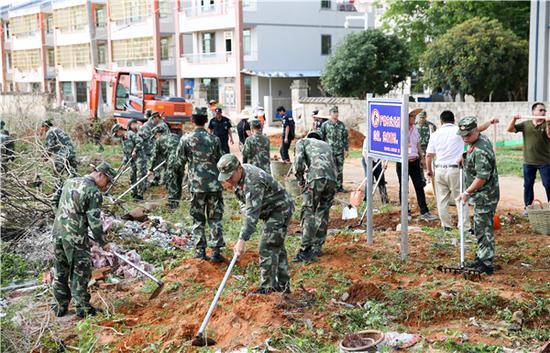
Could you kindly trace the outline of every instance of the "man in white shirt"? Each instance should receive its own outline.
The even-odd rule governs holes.
[[[454,114],[450,111],[443,111],[440,115],[441,127],[431,135],[430,140],[428,144],[426,161],[427,167],[427,174],[431,177],[434,173],[432,161],[436,158],[435,163],[435,180],[437,207],[441,224],[444,230],[448,231],[454,228],[449,210],[450,201],[456,199],[460,194],[459,167],[457,162],[464,151],[464,143],[462,137],[457,134],[458,128],[455,124],[455,119]],[[464,207],[464,229],[471,232],[469,213],[469,207]],[[492,119],[478,127],[480,131],[484,131],[492,124],[498,123],[498,119]]]
[[[447,231],[454,228],[449,210],[450,201],[456,199],[460,193],[459,168],[457,162],[464,151],[464,143],[461,136],[457,135],[458,126],[454,125],[455,120],[454,115],[451,111],[443,111],[440,116],[442,126],[433,133],[427,147],[427,155],[426,160],[428,177],[434,175],[432,161],[436,156],[435,167],[435,181],[437,205],[439,216],[443,229]],[[468,207],[464,207],[464,230],[470,230],[469,210]]]

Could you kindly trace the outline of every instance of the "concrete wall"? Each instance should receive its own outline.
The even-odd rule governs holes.
[[[12,130],[17,126],[17,120],[21,118],[44,118],[46,115],[46,108],[48,105],[48,95],[44,94],[34,93],[24,94],[26,93],[4,93],[0,95],[0,115]]]
[[[532,102],[475,102],[471,103],[463,102],[447,102],[435,103],[431,102],[421,103],[412,102],[408,104],[410,109],[421,108],[426,110],[429,120],[440,126],[439,116],[442,111],[449,110],[455,114],[456,121],[463,117],[471,115],[478,117],[478,122],[484,122],[494,117],[500,119],[500,123],[497,126],[497,142],[510,142],[521,139],[521,135],[506,132],[507,125],[513,115],[517,114],[526,115],[531,115],[531,108]],[[302,98],[297,102],[293,102],[293,109],[296,117],[302,113],[302,118],[298,120],[297,126],[301,128],[305,127],[309,128],[312,123],[311,112],[315,109],[321,109],[327,111],[331,106],[335,105],[339,107],[340,117],[348,126],[365,133],[365,124],[366,102],[367,101],[349,98],[329,98],[309,97]],[[492,140],[493,138],[493,132],[491,128],[487,133]],[[546,102],[546,107],[550,106],[550,102]]]

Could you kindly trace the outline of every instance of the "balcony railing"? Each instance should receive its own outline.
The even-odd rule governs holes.
[[[225,1],[222,3],[217,2],[214,4],[207,4],[203,6],[194,6],[186,8],[181,9],[181,11],[186,17],[190,17],[212,15],[219,15],[228,14],[229,10],[234,8],[234,3],[229,1]]]
[[[227,63],[233,56],[233,52],[215,52],[211,53],[205,53],[183,54],[182,59],[191,64],[208,64],[223,63]]]

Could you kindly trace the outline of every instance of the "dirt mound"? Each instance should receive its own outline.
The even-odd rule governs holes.
[[[313,306],[316,302],[316,297],[315,293],[310,292],[306,290],[303,286],[295,292],[290,294],[284,294],[280,299],[276,306],[279,309],[287,311],[301,311],[308,307]]]
[[[352,149],[362,149],[365,136],[360,132],[352,128],[350,128],[348,132],[349,136],[348,138],[349,148]]]
[[[349,296],[346,301],[347,303],[354,304],[363,303],[367,300],[372,300],[379,301],[383,299],[385,295],[383,291],[377,287],[374,283],[368,282],[356,282],[351,285],[347,290]]]

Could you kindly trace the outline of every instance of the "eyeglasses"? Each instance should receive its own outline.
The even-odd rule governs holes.
[[[547,110],[542,108],[537,111],[543,112],[547,112]]]

